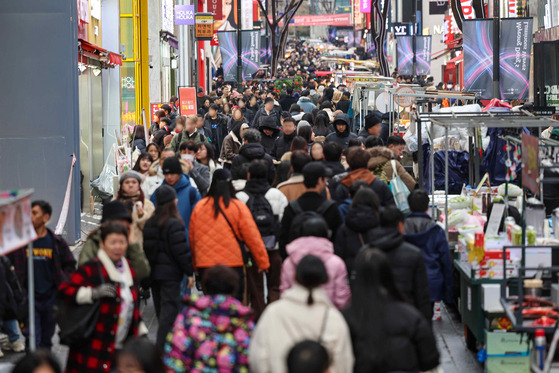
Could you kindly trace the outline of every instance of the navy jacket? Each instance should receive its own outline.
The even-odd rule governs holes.
[[[429,286],[430,298],[431,302],[443,300],[446,304],[453,302],[453,279],[452,274],[453,270],[449,247],[444,230],[439,225],[432,221],[428,214],[424,213],[412,213],[407,218],[405,222],[405,235],[406,241],[416,246],[422,251],[427,273]]]

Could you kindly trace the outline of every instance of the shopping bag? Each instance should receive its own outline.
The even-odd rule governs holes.
[[[113,195],[113,177],[117,175],[116,170],[114,164],[111,164],[110,159],[112,155],[110,151],[104,166],[98,178],[90,182],[91,190],[92,195],[98,196],[102,199],[110,199]]]
[[[390,181],[390,188],[393,194],[394,199],[397,207],[406,215],[410,213],[409,203],[407,199],[410,193],[409,189],[397,174],[396,160],[391,160],[391,163],[393,171],[392,179]]]

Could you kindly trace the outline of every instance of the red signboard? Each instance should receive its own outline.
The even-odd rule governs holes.
[[[151,123],[152,123],[155,121],[156,117],[156,112],[160,109],[162,105],[169,104],[167,103],[151,103],[150,105]]]
[[[539,183],[540,181],[539,158],[539,143],[537,137],[526,134],[522,134],[522,185],[529,189],[533,193],[539,195],[540,191]]]
[[[197,115],[197,110],[196,89],[193,87],[180,87],[179,90],[179,107],[180,115],[184,116],[193,115]]]

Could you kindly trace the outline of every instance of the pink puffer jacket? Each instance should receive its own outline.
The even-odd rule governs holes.
[[[286,246],[289,257],[283,262],[281,277],[281,293],[293,286],[295,279],[296,268],[301,259],[307,255],[313,255],[319,257],[325,265],[329,278],[328,283],[324,285],[324,289],[332,303],[340,310],[345,308],[348,304],[351,298],[351,294],[348,282],[346,266],[341,258],[335,255],[332,242],[325,238],[313,237],[300,237]]]

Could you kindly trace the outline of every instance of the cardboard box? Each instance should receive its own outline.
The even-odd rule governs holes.
[[[497,357],[493,357],[489,356],[486,361],[486,373],[530,373],[530,356],[515,356]]]
[[[520,334],[509,332],[492,332],[486,331],[486,350],[488,356],[495,355],[501,355],[520,354],[528,352],[528,339],[525,335],[523,338]]]

